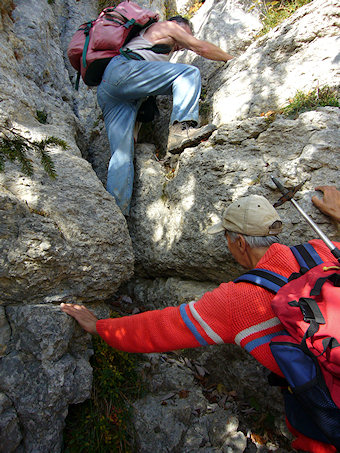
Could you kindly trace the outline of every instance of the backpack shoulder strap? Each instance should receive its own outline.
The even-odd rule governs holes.
[[[85,68],[87,64],[86,61],[86,57],[90,39],[90,30],[93,26],[95,21],[90,21],[85,24],[84,32],[85,36],[85,41],[83,50],[82,55],[82,63],[84,67]]]
[[[244,274],[234,280],[234,283],[243,282],[248,282],[266,289],[275,294],[276,294],[278,290],[282,287],[288,282],[288,278],[269,270],[265,269],[256,268]]]
[[[322,263],[323,261],[312,245],[308,243],[304,243],[290,248],[301,268],[307,269],[308,270]]]
[[[281,287],[288,283],[289,279],[272,271],[265,269],[256,268],[247,272],[234,280],[234,283],[243,282],[248,282],[266,289],[276,294]],[[307,270],[320,264],[323,262],[319,255],[310,243],[303,244],[291,247],[291,250],[299,264],[301,268]]]

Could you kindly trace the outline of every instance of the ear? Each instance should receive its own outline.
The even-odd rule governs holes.
[[[247,253],[246,252],[247,246],[247,244],[243,236],[243,235],[240,234],[237,239],[236,242],[240,252],[243,254]]]

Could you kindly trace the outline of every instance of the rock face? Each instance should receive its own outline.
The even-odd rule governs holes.
[[[297,90],[309,90],[318,86],[328,85],[334,87],[339,87],[338,26],[339,2],[328,0],[317,0],[300,8],[290,18],[261,38],[256,41],[236,60],[231,62],[227,69],[220,72],[211,78],[207,96],[212,96],[213,121],[218,124],[259,115],[263,112],[281,107],[287,103],[288,99],[294,96]]]
[[[51,146],[49,150],[57,173],[57,179],[51,179],[43,170],[36,153],[27,153],[34,169],[33,177],[24,176],[16,163],[5,161],[5,172],[0,174],[0,209],[1,215],[0,238],[0,377],[0,451],[8,453],[15,451],[36,452],[61,451],[62,433],[69,404],[78,403],[89,397],[92,383],[92,370],[89,363],[90,349],[89,340],[70,318],[61,313],[58,305],[60,301],[102,302],[112,296],[123,282],[132,276],[134,259],[131,242],[125,219],[87,161],[82,157],[81,150],[86,154],[86,128],[98,114],[93,94],[83,87],[81,94],[75,94],[67,68],[65,49],[68,38],[84,16],[96,17],[91,1],[77,5],[72,1],[39,2],[26,0],[1,4],[0,44],[2,55],[0,67],[0,89],[1,93],[0,124],[2,129],[6,122],[19,133],[31,141],[39,141],[52,136],[65,141],[68,147],[64,152],[59,146]],[[39,112],[43,112],[46,118],[44,124],[38,121]]]
[[[282,431],[287,435],[284,426],[283,410],[276,390],[264,384],[266,378],[262,368],[254,361],[230,344],[217,347],[205,348],[201,351],[193,351],[176,354],[150,354],[142,372],[151,377],[150,394],[135,403],[134,407],[135,423],[138,435],[137,451],[148,453],[151,446],[155,451],[206,452],[244,452],[257,451],[255,444],[250,439],[250,424],[245,414],[254,412],[254,401],[260,401],[265,414],[275,414],[277,431]],[[262,445],[258,451],[266,451],[278,448],[278,444],[268,444],[269,449]],[[281,443],[280,452],[286,452]]]
[[[162,166],[154,157],[153,149],[145,145],[139,147],[136,161],[137,174],[130,229],[134,246],[136,274],[143,276],[164,277],[180,276],[188,279],[222,281],[241,272],[227,251],[223,235],[209,235],[206,230],[217,218],[222,209],[237,197],[255,193],[265,195],[274,203],[280,196],[271,180],[271,176],[279,177],[287,186],[297,185],[301,181],[307,180],[300,195],[301,205],[319,223],[327,222],[323,215],[312,208],[310,200],[316,186],[325,183],[336,184],[340,166],[333,159],[339,152],[339,109],[335,107],[325,107],[312,112],[303,113],[295,120],[279,117],[271,123],[264,117],[255,117],[242,121],[237,121],[221,126],[208,141],[195,148],[187,149],[181,154],[174,173],[166,174]],[[282,240],[287,243],[298,243],[302,237],[311,238],[315,234],[288,202],[279,209],[285,225]],[[335,240],[336,228],[329,224],[326,232]]]
[[[44,172],[36,154],[28,153],[34,169],[33,177],[23,176],[17,163],[5,161],[5,171],[0,176],[0,452],[61,452],[63,426],[69,405],[89,398],[92,379],[89,357],[92,353],[89,339],[74,321],[59,311],[60,301],[73,301],[89,304],[100,317],[109,316],[106,302],[120,290],[132,295],[137,309],[154,309],[198,299],[221,282],[234,278],[242,271],[232,260],[221,237],[208,235],[207,230],[228,203],[241,195],[254,193],[266,195],[273,203],[280,197],[269,176],[277,176],[288,186],[307,180],[298,197],[299,203],[333,240],[337,236],[336,227],[311,205],[310,199],[316,185],[337,184],[339,172],[339,108],[327,107],[300,114],[294,119],[259,114],[279,107],[299,89],[312,89],[317,84],[338,87],[339,62],[335,53],[337,48],[336,21],[340,5],[338,1],[316,0],[297,11],[291,18],[265,36],[251,43],[260,26],[257,12],[244,2],[224,2],[207,0],[193,19],[196,35],[219,45],[237,57],[230,64],[208,62],[188,52],[176,59],[200,66],[203,81],[202,122],[213,119],[219,127],[209,140],[186,150],[167,166],[157,159],[154,143],[166,141],[169,101],[161,99],[163,117],[152,126],[157,133],[144,135],[144,143],[136,146],[136,175],[131,215],[127,224],[105,186],[109,149],[105,130],[96,101],[96,91],[81,84],[78,93],[73,89],[75,74],[67,60],[66,51],[71,35],[82,22],[97,16],[93,0],[59,0],[41,2],[36,0],[4,0],[0,7],[0,45],[2,56],[0,67],[0,127],[8,124],[32,142],[54,136],[67,142],[66,151],[54,145],[49,148],[58,176],[53,180]],[[264,370],[242,351],[231,345],[177,353],[148,355],[141,371],[147,376],[151,393],[135,404],[135,422],[139,451],[227,451],[257,451],[247,434],[254,428],[247,417],[257,404],[274,416],[277,429],[285,435],[279,391],[267,388]],[[315,236],[290,204],[278,208],[286,226],[281,239],[287,243],[297,243]],[[165,3],[153,4],[165,18]],[[283,451],[286,444],[280,438],[275,445]],[[255,394],[257,403],[251,406],[249,402]]]
[[[4,188],[0,193],[3,231],[1,245],[1,284],[2,288],[1,303],[6,304],[12,303],[53,302],[69,300],[102,300],[113,294],[123,280],[131,276],[133,261],[130,241],[124,220],[111,197],[104,189],[88,163],[83,159],[57,150],[51,154],[56,162],[57,177],[54,182],[37,170],[33,185],[30,178],[21,176],[15,167],[11,173],[7,168],[6,174],[0,176],[0,180]]]
[[[0,374],[1,378],[1,390],[12,403],[11,410],[15,423],[7,424],[2,434],[8,449],[3,451],[14,451],[10,444],[19,443],[24,436],[24,451],[59,451],[62,443],[62,431],[64,424],[64,419],[67,413],[68,404],[81,402],[90,396],[92,377],[92,370],[88,360],[91,353],[80,331],[75,335],[74,326],[71,320],[65,320],[58,307],[42,305],[27,305],[22,307],[14,306],[8,307],[6,311],[8,320],[12,328],[11,342],[4,356],[1,360]],[[8,413],[8,407],[5,413],[1,414],[1,418]],[[21,427],[19,432],[18,428],[19,422]]]

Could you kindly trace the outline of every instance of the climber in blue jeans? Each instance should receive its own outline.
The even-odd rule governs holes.
[[[196,128],[199,115],[198,111],[201,86],[200,70],[191,65],[168,62],[173,52],[183,49],[188,49],[205,58],[218,61],[228,61],[233,57],[212,43],[196,39],[193,35],[190,21],[180,16],[176,16],[166,21],[158,22],[145,29],[121,49],[121,55],[112,58],[105,71],[97,92],[98,103],[102,110],[110,144],[111,156],[108,169],[107,189],[114,197],[123,214],[128,216],[133,187],[134,171],[133,163],[134,153],[134,131],[137,112],[144,99],[153,95],[173,95],[173,107],[171,117],[171,124],[167,150],[172,153],[177,153],[183,150],[186,145],[196,138],[206,138],[214,129],[213,125]]]

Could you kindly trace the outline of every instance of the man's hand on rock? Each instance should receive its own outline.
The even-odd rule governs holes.
[[[63,312],[71,316],[76,319],[76,320],[84,330],[93,335],[97,334],[96,326],[96,322],[98,321],[97,317],[89,310],[84,306],[79,305],[75,304],[69,304],[61,303],[60,307]]]
[[[321,199],[316,196],[311,197],[314,204],[320,211],[329,216],[336,221],[340,223],[340,193],[335,186],[319,186],[314,189],[323,192],[323,199]]]

